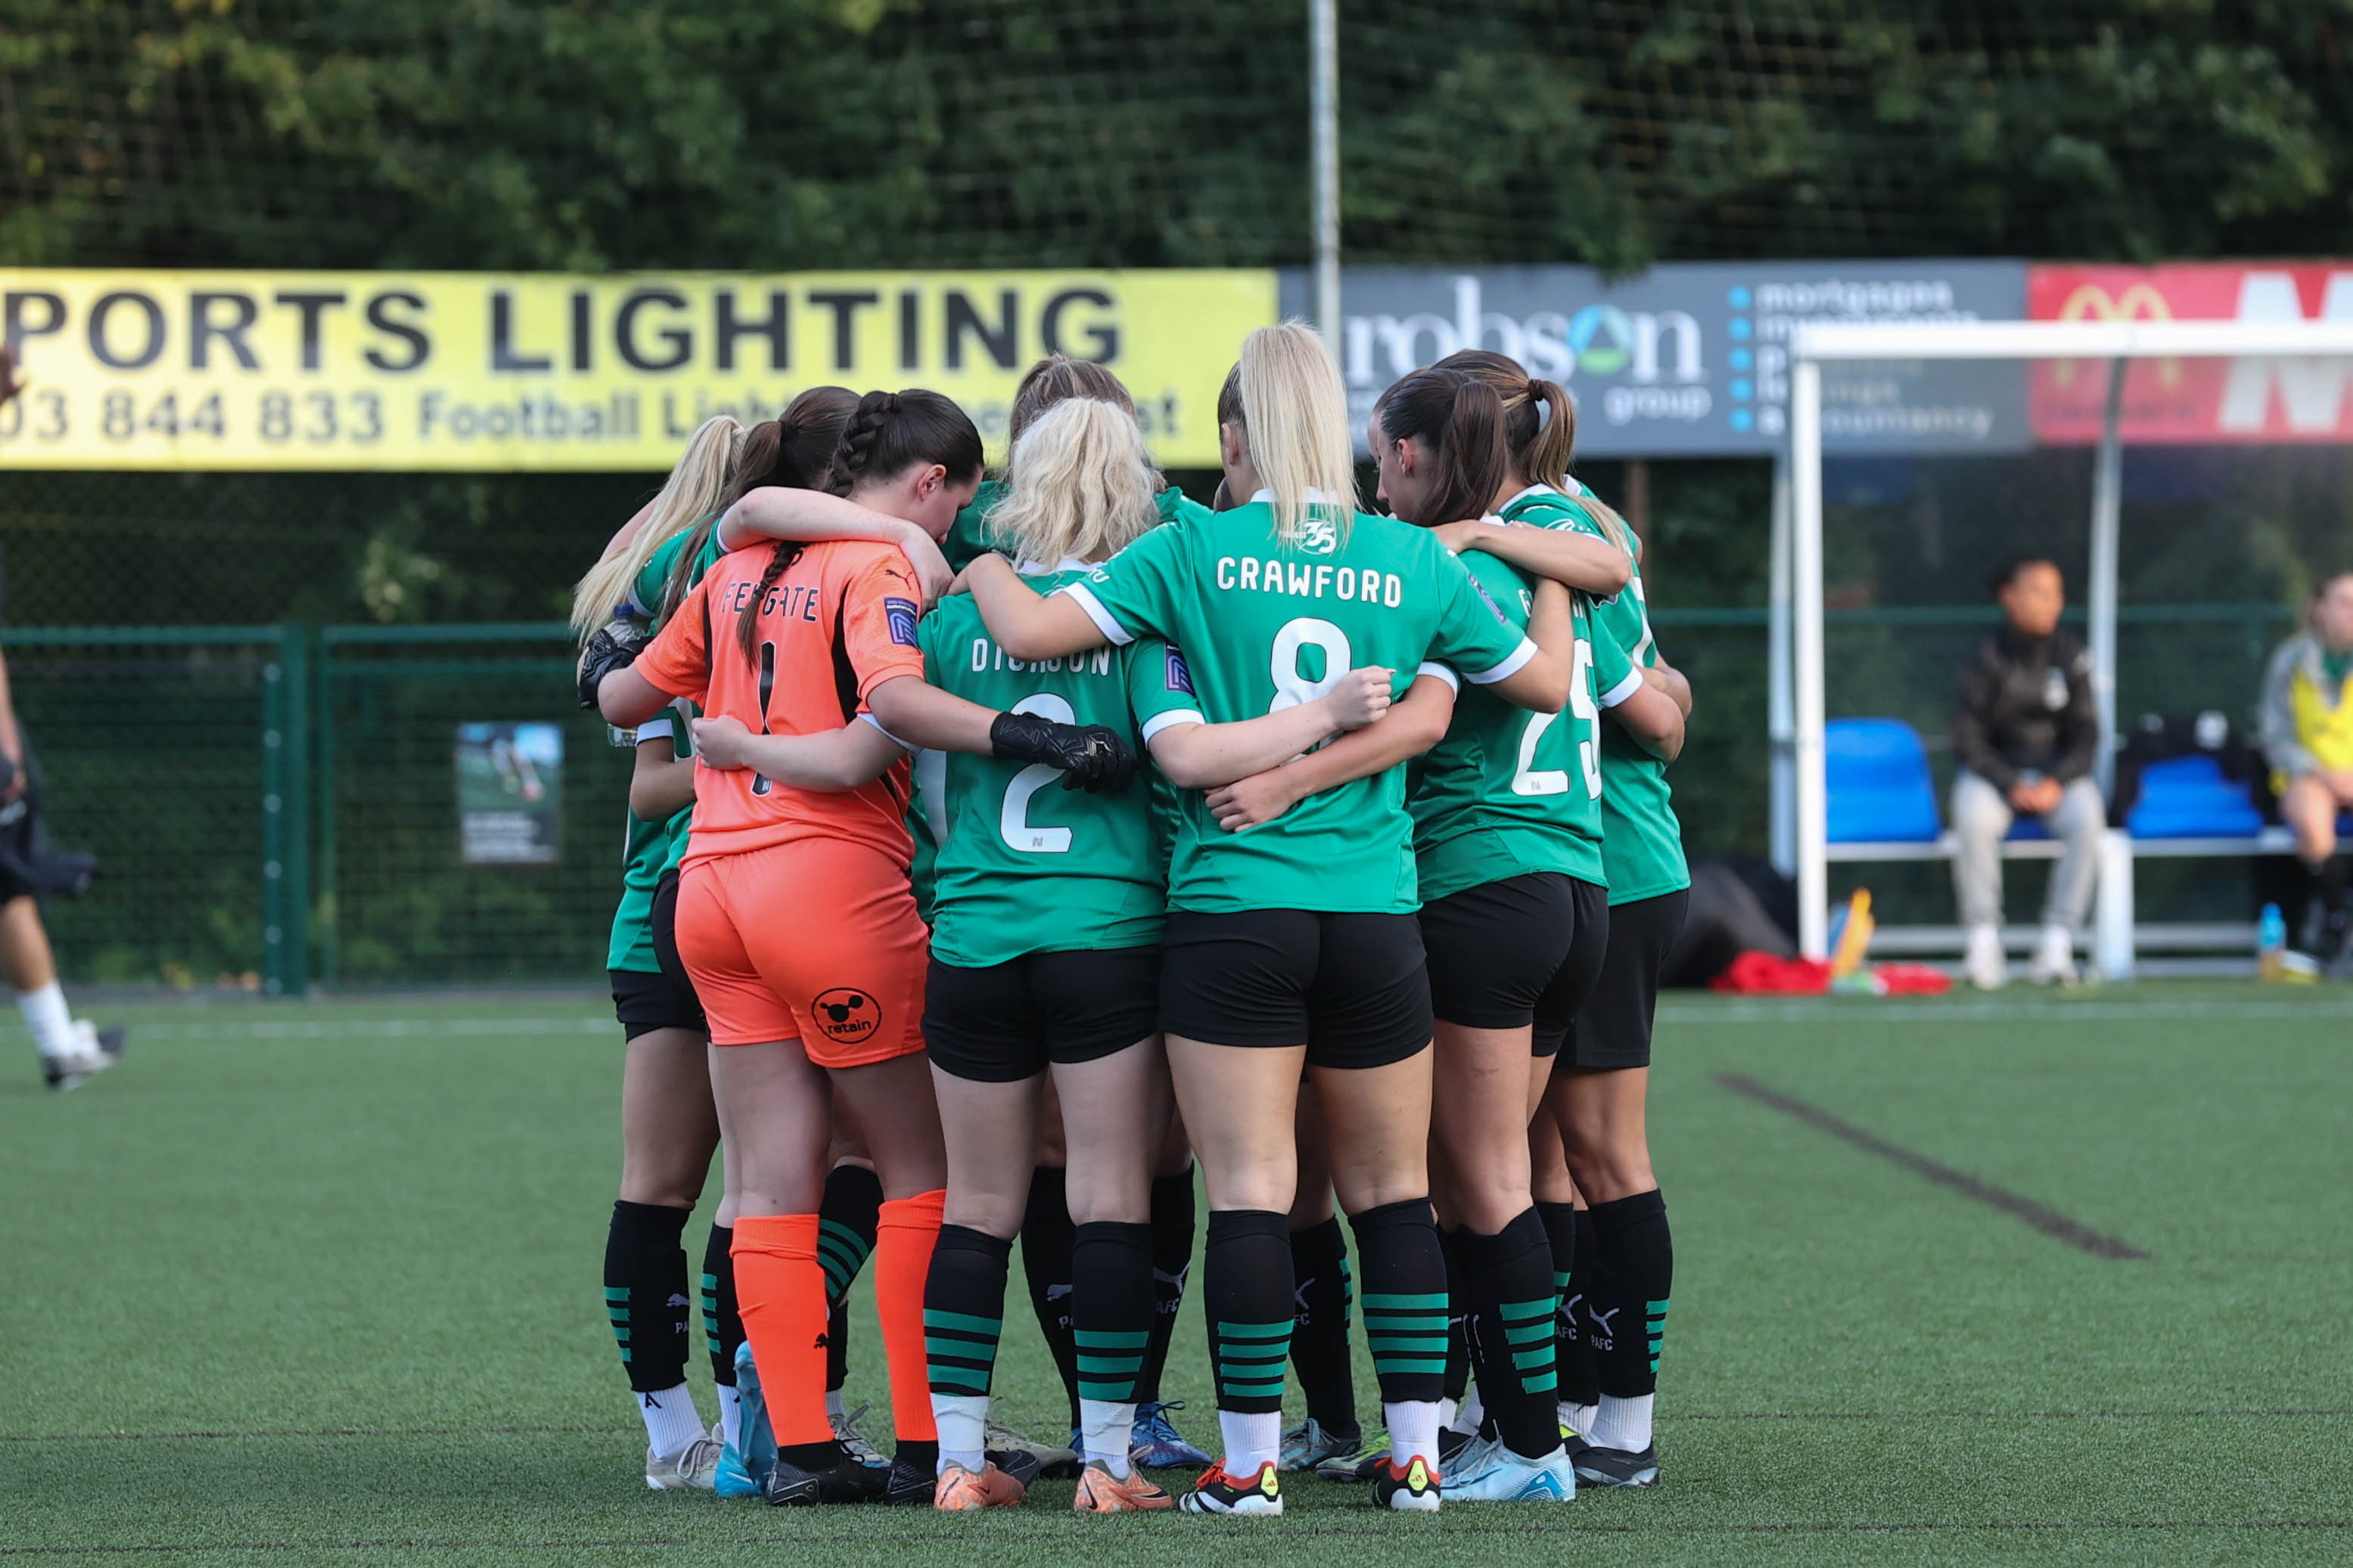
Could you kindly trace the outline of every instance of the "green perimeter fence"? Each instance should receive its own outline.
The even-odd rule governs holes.
[[[617,885],[629,759],[572,700],[569,634],[560,624],[496,623],[420,626],[311,626],[15,628],[5,643],[17,708],[43,772],[51,842],[100,856],[101,877],[87,900],[51,901],[47,921],[69,979],[301,993],[311,987],[596,980]],[[1688,848],[1695,855],[1765,849],[1767,804],[1766,614],[1744,608],[1662,610],[1655,616],[1662,648],[1691,675],[1697,699],[1688,748],[1672,774]],[[2289,627],[2290,613],[2274,604],[2128,606],[2120,617],[2119,714],[2220,710],[2242,723],[2252,716],[2264,657]],[[1900,715],[1919,726],[1940,760],[1956,671],[1989,625],[1984,610],[1833,610],[1828,629],[1831,713]],[[456,744],[461,722],[553,722],[565,737],[564,766],[549,792],[559,821],[552,858],[541,864],[469,864],[462,851]],[[2247,889],[2210,868],[2178,892],[2185,910],[2242,917]],[[1935,918],[1950,897],[1932,868],[1887,879],[1883,895],[1919,905],[1912,918]]]

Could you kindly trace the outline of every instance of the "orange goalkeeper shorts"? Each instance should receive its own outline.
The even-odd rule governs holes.
[[[676,916],[677,944],[708,1017],[712,1043],[723,1046],[799,1039],[811,1061],[825,1068],[857,1067],[920,1052],[929,940],[903,868],[871,847],[840,839],[810,837],[690,864],[681,875]]]

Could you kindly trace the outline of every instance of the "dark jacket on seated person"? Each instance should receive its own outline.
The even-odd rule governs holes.
[[[2087,649],[2063,629],[2042,640],[2026,638],[2007,623],[1984,643],[1961,674],[1959,700],[1950,726],[1956,762],[2005,793],[2029,772],[2066,783],[2091,773],[2097,750],[2097,726]]]

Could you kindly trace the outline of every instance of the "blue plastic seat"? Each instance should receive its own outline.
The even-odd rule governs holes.
[[[1841,719],[1827,721],[1824,731],[1828,842],[1834,843],[1929,843],[1938,839],[1942,826],[1926,749],[1917,731],[1905,721],[1888,719]]]
[[[2243,784],[2234,784],[2223,775],[2215,757],[2195,753],[2148,763],[2140,773],[2140,798],[2127,818],[2126,828],[2137,839],[2253,837],[2265,825]]]

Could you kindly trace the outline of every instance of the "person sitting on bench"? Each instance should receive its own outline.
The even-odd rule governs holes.
[[[2310,605],[2306,627],[2275,649],[2267,669],[2262,705],[2262,737],[2283,822],[2294,834],[2297,857],[2314,879],[2315,889],[2294,938],[2294,945],[2325,965],[2346,949],[2348,860],[2338,854],[2338,814],[2353,808],[2353,569],[2324,578]]]

